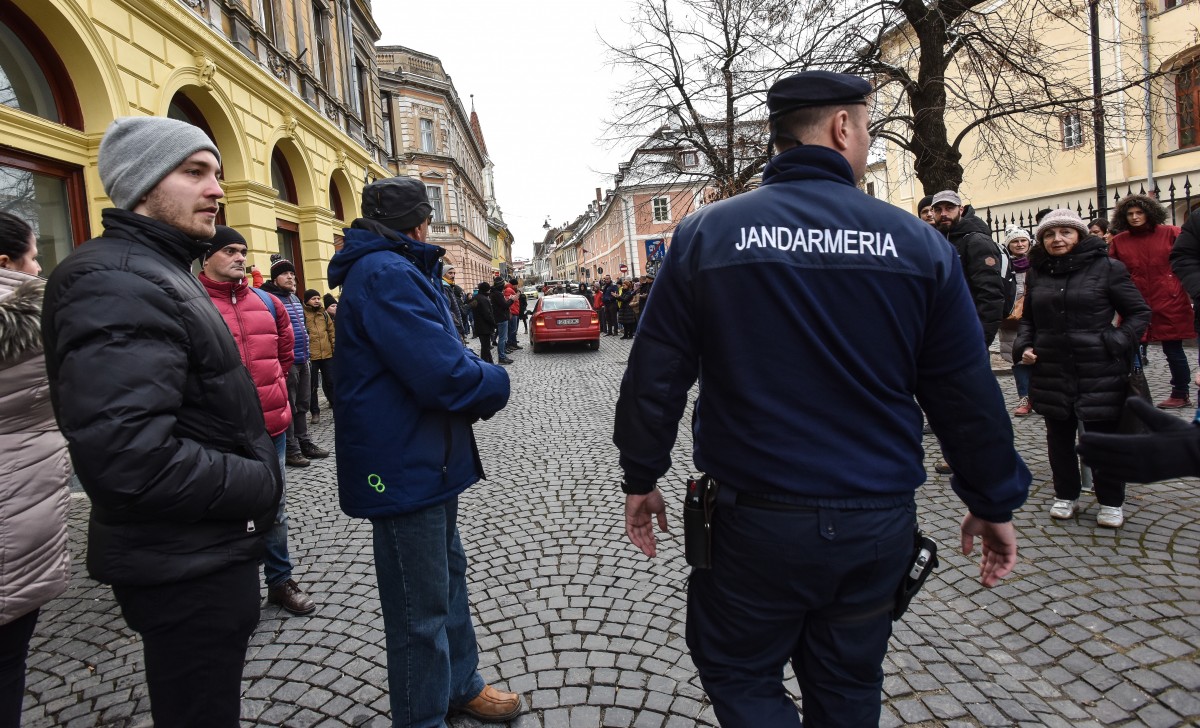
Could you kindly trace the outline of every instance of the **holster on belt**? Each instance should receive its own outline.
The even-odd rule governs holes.
[[[712,568],[712,520],[715,509],[718,485],[714,478],[704,474],[700,479],[688,479],[684,500],[684,517],[685,558],[688,564],[694,568],[707,569]]]

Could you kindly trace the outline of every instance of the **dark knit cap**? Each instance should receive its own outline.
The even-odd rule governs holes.
[[[211,256],[226,246],[233,244],[247,245],[246,241],[242,235],[236,230],[230,227],[222,225],[217,225],[215,235],[211,240],[209,249],[206,252],[204,257],[206,258]]]
[[[933,195],[926,195],[925,197],[921,198],[917,206],[918,212],[932,205]]]
[[[273,280],[280,275],[289,272],[296,273],[296,269],[292,262],[286,259],[281,258],[273,263],[270,269],[270,278]]]
[[[320,294],[317,290],[313,289],[309,289],[304,292],[303,302],[307,303],[311,298],[316,297],[320,298]]]
[[[491,285],[485,281],[478,283],[478,291],[481,293],[489,293],[491,289]]]
[[[323,298],[323,303],[326,308],[337,303],[337,299],[330,293],[326,293]]]
[[[402,232],[419,227],[430,215],[432,209],[425,186],[419,179],[401,176],[379,180],[366,186],[363,191],[362,213],[364,217],[375,220],[389,228]]]

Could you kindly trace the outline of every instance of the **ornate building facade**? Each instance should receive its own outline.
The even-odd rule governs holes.
[[[0,206],[35,225],[46,272],[83,241],[100,232],[100,211],[109,205],[95,167],[100,140],[109,123],[117,116],[158,115],[187,120],[207,132],[222,153],[225,192],[223,221],[241,231],[250,245],[250,261],[265,271],[274,252],[294,259],[304,286],[326,289],[326,265],[339,240],[340,228],[356,215],[364,183],[388,173],[373,47],[380,35],[367,0],[35,0],[0,0]]]
[[[387,140],[388,163],[392,174],[417,177],[424,183],[434,212],[430,241],[447,249],[446,260],[457,267],[457,283],[467,289],[482,280],[491,280],[493,267],[497,269],[496,238],[489,231],[499,214],[491,184],[491,166],[476,113],[465,109],[449,76],[437,57],[400,46],[377,46],[376,57],[380,67],[381,105]],[[496,232],[508,233],[501,219]]]

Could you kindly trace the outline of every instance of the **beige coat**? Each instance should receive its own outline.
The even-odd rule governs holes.
[[[305,304],[304,311],[306,326],[309,337],[310,360],[322,360],[332,358],[335,340],[335,329],[333,320],[323,307],[315,311]]]
[[[65,590],[70,577],[66,521],[69,494],[67,484],[71,468],[65,440],[57,429],[51,406],[40,328],[44,280],[0,267],[0,624],[5,624],[42,606]]]

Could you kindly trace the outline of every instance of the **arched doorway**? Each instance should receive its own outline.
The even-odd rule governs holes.
[[[45,276],[80,243],[89,237],[82,166],[7,147],[0,148],[0,209],[21,218],[32,226],[37,237],[41,263]],[[75,89],[63,63],[37,25],[6,0],[0,0],[0,103],[19,112],[83,131],[83,119]]]

